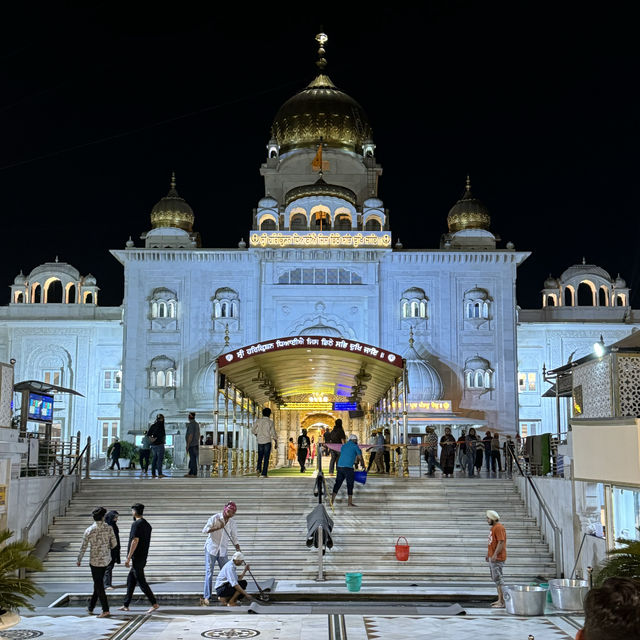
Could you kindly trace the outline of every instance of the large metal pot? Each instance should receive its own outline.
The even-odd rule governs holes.
[[[583,580],[557,579],[553,579],[549,581],[549,587],[553,604],[555,608],[568,611],[582,611],[584,607],[584,600],[589,590],[588,582]]]
[[[514,615],[527,616],[532,616],[543,615],[546,601],[547,589],[535,586],[521,585],[504,585],[503,590],[504,598],[507,612]]]

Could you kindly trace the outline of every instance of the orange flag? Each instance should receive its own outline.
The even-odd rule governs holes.
[[[322,155],[322,141],[319,146],[316,154],[312,162],[312,169],[315,171],[321,171],[323,166]]]

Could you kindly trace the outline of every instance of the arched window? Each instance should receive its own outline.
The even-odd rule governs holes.
[[[330,214],[325,211],[320,210],[313,213],[310,226],[311,229],[316,230],[326,231],[331,230],[332,227]]]
[[[346,214],[340,214],[336,217],[335,230],[348,230],[352,228],[351,219],[350,215]]]
[[[214,296],[213,305],[214,318],[239,318],[239,299],[238,294],[235,290],[225,287],[224,287],[217,290]]]
[[[555,306],[555,300],[553,296],[551,295],[547,295],[546,298],[546,302],[547,306]]]
[[[155,320],[160,319],[173,319],[177,317],[177,296],[175,292],[163,287],[153,290],[150,303],[151,318]],[[153,325],[155,329],[166,328],[174,323],[157,323]]]
[[[608,291],[606,287],[602,286],[601,286],[598,293],[598,302],[599,306],[608,306]]]
[[[492,376],[493,372],[488,361],[478,355],[474,357],[466,360],[464,373],[465,385],[467,389],[484,389],[488,390],[492,389]]]
[[[616,306],[625,306],[626,304],[624,296],[620,294],[619,293],[616,297]]]
[[[578,286],[577,295],[577,306],[594,306],[594,293],[592,288],[589,283],[585,282],[581,282]]]
[[[14,302],[17,303],[24,303],[24,293],[21,291],[16,291],[15,294]]]
[[[174,360],[166,356],[162,355],[156,357],[151,361],[151,365],[149,371],[149,379],[150,387],[155,388],[170,388],[176,386],[176,368]]]
[[[290,226],[290,230],[305,230],[308,228],[307,224],[307,220],[305,215],[300,213],[296,213],[291,217]]]
[[[564,306],[574,306],[573,295],[573,288],[570,286],[566,286],[564,290]]]
[[[52,279],[46,284],[45,299],[47,303],[63,303],[63,289],[61,281],[58,279]]]
[[[426,319],[428,316],[428,300],[423,290],[417,287],[413,287],[404,291],[400,302],[401,318],[421,319]]]
[[[375,218],[369,218],[365,224],[365,230],[368,231],[380,231],[382,230],[380,221]]]
[[[66,289],[66,301],[68,304],[72,304],[76,303],[76,296],[77,292],[76,289],[76,285],[72,283],[68,283]]]
[[[84,303],[87,304],[93,304],[94,298],[93,293],[91,292],[85,292],[84,297]]]
[[[35,283],[32,287],[32,292],[31,299],[33,303],[39,303],[43,300],[41,300],[42,292],[41,287],[39,283]]]
[[[464,308],[464,315],[466,319],[477,325],[483,324],[482,320],[487,320],[490,318],[491,304],[491,299],[487,290],[476,287],[465,292],[463,300]]]
[[[261,231],[262,230],[276,230],[276,223],[273,219],[268,218],[264,220],[263,220],[260,226]]]

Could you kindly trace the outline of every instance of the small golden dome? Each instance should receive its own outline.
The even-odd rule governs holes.
[[[325,146],[361,153],[363,143],[372,138],[372,132],[365,113],[361,106],[352,98],[335,87],[327,75],[320,73],[307,87],[291,98],[280,107],[272,126],[272,137],[276,139],[280,147],[280,154],[298,148],[316,148],[321,139]]]
[[[355,207],[356,205],[356,194],[351,190],[343,186],[328,184],[321,176],[314,184],[298,186],[288,191],[285,196],[285,207],[295,200],[310,196],[327,196],[336,197],[345,200],[350,203]]]
[[[175,174],[172,174],[169,193],[159,201],[153,208],[151,212],[151,223],[153,229],[160,228],[177,228],[182,229],[188,232],[192,232],[194,220],[194,214],[191,208],[182,197],[179,196],[176,190]]]
[[[447,217],[448,228],[450,233],[454,233],[466,229],[480,229],[489,230],[491,220],[488,209],[476,198],[472,195],[471,188],[470,179],[467,175],[466,188],[462,197],[451,209]]]

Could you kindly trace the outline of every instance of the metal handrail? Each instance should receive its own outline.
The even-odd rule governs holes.
[[[556,578],[563,578],[563,557],[562,530],[557,524],[551,513],[550,509],[536,487],[530,475],[525,474],[517,456],[512,448],[507,447],[507,451],[515,463],[522,477],[526,478],[527,481],[538,501],[541,511],[547,519],[553,531],[554,537],[554,556],[556,567]]]
[[[72,475],[76,467],[82,460],[86,451],[91,445],[91,438],[87,437],[87,442],[81,453],[77,456],[75,461],[67,475],[60,475],[50,491],[47,494],[45,498],[41,501],[40,505],[26,526],[22,528],[22,540],[28,540],[28,535],[30,530],[61,483],[64,478]]]

